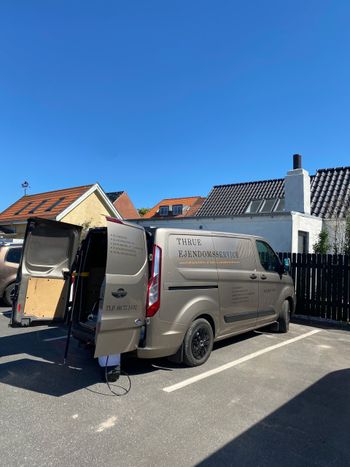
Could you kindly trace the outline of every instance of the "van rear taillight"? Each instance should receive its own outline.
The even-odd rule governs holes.
[[[154,244],[153,251],[153,256],[152,271],[148,286],[147,305],[146,317],[152,317],[156,314],[159,309],[160,305],[161,283],[161,261],[162,251],[160,247]]]

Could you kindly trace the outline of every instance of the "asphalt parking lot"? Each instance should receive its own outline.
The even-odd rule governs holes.
[[[67,365],[62,364],[65,344],[64,328],[41,326],[13,329],[8,327],[9,318],[5,308],[0,308],[0,379],[1,395],[0,440],[1,466],[76,466],[100,464],[106,466],[219,466],[343,466],[350,465],[349,434],[350,406],[350,332],[345,330],[319,328],[293,323],[288,334],[276,334],[265,331],[251,333],[217,344],[207,364],[197,368],[186,368],[164,360],[144,361],[129,358],[124,360],[123,366],[130,376],[132,385],[129,393],[122,397],[113,396],[101,379],[98,366],[86,350],[79,348],[73,339]],[[121,394],[129,382],[124,375],[115,390]]]

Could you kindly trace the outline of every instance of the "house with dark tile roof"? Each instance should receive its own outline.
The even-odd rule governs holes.
[[[285,211],[285,178],[271,180],[214,186],[212,190],[196,215],[200,217],[217,216],[234,216],[255,213],[276,213]],[[350,208],[350,166],[317,170],[315,175],[310,176],[310,214],[324,219],[345,218]]]
[[[346,216],[350,211],[350,167],[339,167],[317,170],[315,174],[310,176],[306,170],[302,168],[300,155],[293,155],[293,167],[284,178],[214,186],[206,199],[194,215],[183,219],[170,219],[166,222],[162,219],[152,219],[152,224],[161,226],[170,225],[183,228],[190,228],[215,231],[233,232],[260,235],[268,239],[276,251],[311,252],[323,227],[329,231],[332,245],[341,245],[344,234]],[[147,225],[146,219],[138,222]]]
[[[2,229],[15,232],[15,236],[19,238],[24,236],[27,220],[30,217],[38,217],[60,221],[74,224],[95,227],[106,225],[106,216],[122,217],[102,189],[99,184],[96,184],[64,189],[24,196],[0,213],[0,225]]]
[[[126,191],[119,191],[117,192],[112,192],[106,193],[108,197],[123,219],[136,219],[140,217],[138,210],[135,207],[132,201]]]

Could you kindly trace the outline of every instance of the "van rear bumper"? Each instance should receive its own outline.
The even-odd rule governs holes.
[[[168,348],[170,347],[164,348],[149,348],[151,347],[139,348],[137,350],[137,357],[140,358],[145,359],[160,358],[168,356],[173,355],[178,351],[179,346],[175,346],[177,347]]]

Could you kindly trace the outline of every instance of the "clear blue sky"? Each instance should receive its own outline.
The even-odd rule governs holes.
[[[32,193],[98,182],[107,191],[126,190],[137,207],[150,207],[163,197],[206,195],[213,185],[282,177],[291,166],[291,155],[296,152],[303,154],[304,167],[312,173],[318,168],[350,165],[350,1],[295,0],[291,1],[181,0],[68,1],[2,0],[0,4],[0,158],[1,162],[0,211],[22,195],[21,182],[29,180]]]

